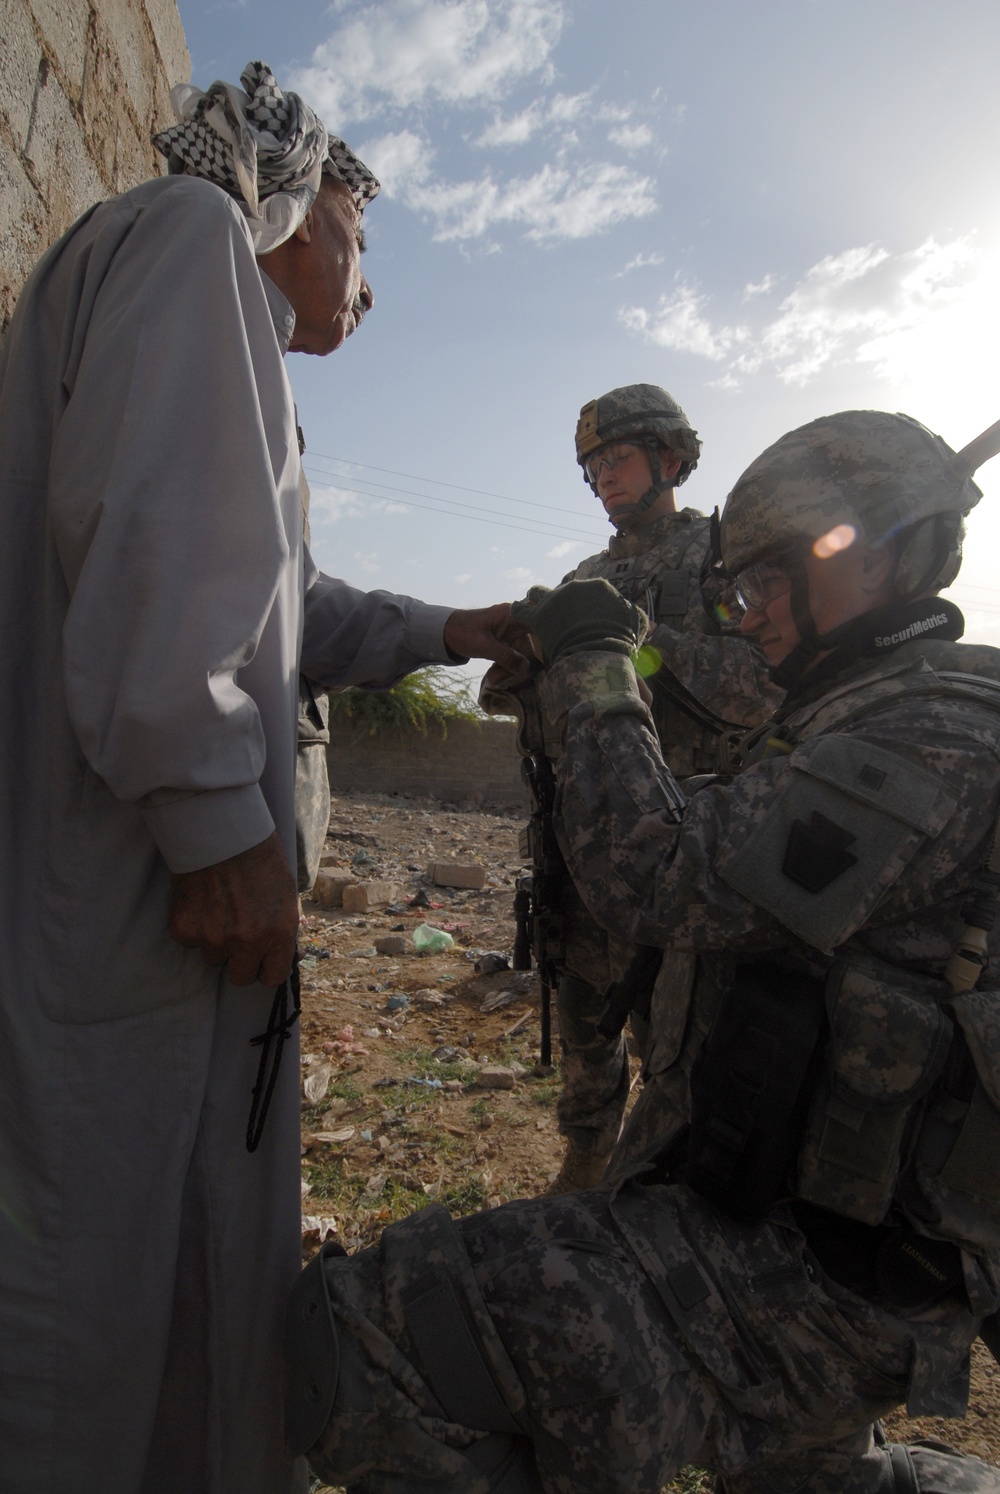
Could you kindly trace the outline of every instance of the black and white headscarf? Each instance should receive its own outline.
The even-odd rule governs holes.
[[[282,93],[266,63],[250,62],[241,75],[242,89],[218,80],[204,93],[189,83],[171,88],[171,100],[179,123],[153,136],[153,144],[167,159],[170,174],[194,174],[217,184],[238,199],[248,220],[257,255],[267,253],[293,234],[316,199],[323,172],[348,184],[360,213],[381,187],[372,173],[339,138],[328,136],[325,126],[295,92]]]

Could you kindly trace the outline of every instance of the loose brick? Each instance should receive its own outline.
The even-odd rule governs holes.
[[[515,1085],[515,1075],[511,1069],[500,1065],[484,1065],[477,1070],[476,1082],[479,1087],[494,1089],[513,1089]]]
[[[362,913],[397,900],[400,895],[400,888],[395,884],[380,880],[372,880],[365,882],[357,882],[348,885],[343,889],[342,906],[346,913]]]
[[[377,954],[389,956],[403,955],[413,950],[413,946],[404,935],[392,934],[375,939],[375,949]]]
[[[486,869],[479,864],[434,863],[429,868],[430,879],[435,885],[454,888],[479,890],[484,887],[486,880]]]
[[[356,880],[354,873],[341,869],[321,869],[317,877],[312,894],[315,901],[326,907],[342,907],[344,889],[348,886],[355,884]]]

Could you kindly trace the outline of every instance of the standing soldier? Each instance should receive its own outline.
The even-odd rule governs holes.
[[[576,459],[616,531],[607,549],[585,560],[563,580],[605,578],[627,599],[642,607],[654,624],[644,654],[657,730],[667,764],[679,780],[718,766],[717,736],[677,704],[678,684],[719,717],[747,726],[762,720],[778,701],[761,654],[739,631],[738,611],[727,580],[712,566],[711,519],[693,509],[676,507],[676,491],[697,465],[702,445],[683,410],[667,391],[651,384],[633,384],[612,390],[582,408],[576,430]],[[598,1029],[612,981],[622,981],[625,1006],[632,1006],[641,961],[629,971],[634,948],[595,925],[567,879],[559,897],[564,949],[556,996],[562,1052],[562,1091],[558,1105],[559,1129],[568,1142],[561,1170],[549,1190],[556,1193],[597,1184],[619,1135],[630,1086],[627,1052],[621,1031],[607,1036]],[[647,980],[657,963],[646,961]],[[496,708],[511,710],[501,695]]]

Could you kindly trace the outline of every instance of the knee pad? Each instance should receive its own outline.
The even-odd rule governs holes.
[[[886,1462],[887,1472],[883,1487],[887,1494],[1000,1494],[1000,1470],[974,1456],[966,1456],[946,1444],[930,1440],[921,1440],[910,1444],[883,1443],[880,1450]]]
[[[340,1361],[337,1333],[323,1269],[324,1258],[345,1255],[343,1248],[329,1240],[301,1274],[290,1296],[285,1323],[285,1433],[287,1450],[292,1458],[303,1455],[318,1439],[331,1413],[339,1381]]]

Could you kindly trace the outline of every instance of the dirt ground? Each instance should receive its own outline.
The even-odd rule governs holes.
[[[384,1225],[436,1199],[457,1215],[540,1192],[557,1171],[562,1150],[554,1116],[559,1072],[539,1075],[540,999],[536,977],[510,970],[478,975],[474,963],[486,953],[510,954],[513,938],[512,897],[515,877],[523,870],[517,848],[521,817],[397,797],[338,797],[333,804],[326,852],[361,881],[382,879],[398,885],[400,896],[390,906],[356,917],[306,901],[302,928],[303,1248],[306,1258],[329,1235],[353,1250],[374,1241]],[[977,1343],[968,1416],[963,1422],[893,1416],[886,1428],[894,1439],[935,1438],[1000,1465],[1000,1369]],[[480,892],[431,887],[425,872],[430,862],[475,862],[487,868],[487,884]],[[421,924],[443,929],[454,939],[454,948],[439,954],[417,953],[411,934]],[[392,934],[404,937],[407,954],[377,955],[374,942]],[[692,1468],[675,1486],[688,1494],[706,1481]],[[485,1087],[492,1077],[513,1087]],[[513,1074],[490,1076],[498,1066]]]

